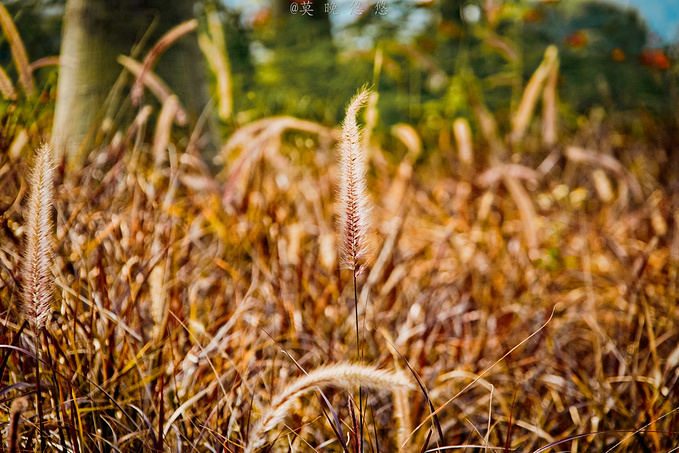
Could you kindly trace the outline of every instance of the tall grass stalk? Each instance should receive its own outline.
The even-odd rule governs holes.
[[[32,96],[34,89],[34,81],[30,70],[28,57],[24,45],[13,21],[6,8],[0,3],[0,26],[9,44],[19,77],[19,82],[28,96]]]
[[[367,238],[369,231],[369,211],[366,184],[364,149],[361,140],[361,133],[356,121],[357,112],[365,105],[371,93],[367,90],[362,90],[354,98],[349,105],[343,125],[340,146],[339,222],[341,257],[341,266],[352,270],[354,291],[357,355],[358,362],[362,360],[359,328],[357,278],[362,273],[365,265],[360,263],[369,253]],[[363,452],[363,424],[362,389],[359,385],[359,439],[360,451]]]
[[[543,60],[530,79],[525,88],[518,108],[512,119],[512,130],[510,134],[510,139],[512,143],[518,143],[524,136],[534,112],[541,89],[545,81],[554,67],[558,64],[558,51],[556,47],[552,45],[546,49]]]
[[[16,100],[17,95],[11,80],[5,71],[0,66],[0,93],[7,99],[12,100]]]
[[[142,73],[143,65],[134,59],[121,54],[116,60],[136,78],[141,77],[142,84],[165,106],[170,97],[175,95],[165,83],[152,70],[147,70]],[[186,111],[181,105],[177,98],[177,104],[175,118],[176,123],[180,126],[185,126],[188,121],[188,115]]]
[[[52,273],[52,255],[53,251],[52,236],[52,210],[54,199],[53,177],[54,167],[51,149],[46,144],[38,149],[31,176],[30,191],[27,208],[24,260],[22,268],[23,285],[23,296],[22,311],[32,328],[36,336],[35,344],[36,358],[36,392],[37,408],[40,426],[41,450],[45,451],[45,437],[42,410],[40,371],[40,355],[41,333],[45,326],[51,313],[52,297],[52,291],[54,280]]]
[[[141,68],[132,88],[131,94],[134,105],[140,105],[143,92],[144,79],[146,72],[151,70],[161,55],[175,42],[183,36],[193,31],[197,28],[197,21],[193,19],[176,26],[162,36],[145,57]]]
[[[223,29],[217,12],[214,9],[207,14],[208,33],[199,33],[198,38],[199,45],[206,57],[207,61],[216,77],[218,95],[218,112],[219,116],[222,121],[228,121],[232,114],[233,108],[232,83],[232,78],[229,57]]]

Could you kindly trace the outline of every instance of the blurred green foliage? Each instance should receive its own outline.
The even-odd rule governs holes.
[[[676,104],[677,65],[669,59],[677,44],[660,45],[649,40],[649,30],[636,11],[615,4],[593,1],[505,1],[473,2],[449,0],[415,2],[402,0],[387,2],[388,14],[375,14],[374,4],[365,5],[363,15],[351,16],[344,3],[338,3],[341,20],[330,20],[327,0],[312,1],[313,16],[290,13],[291,0],[271,0],[247,15],[214,0],[205,0],[201,6],[218,9],[223,23],[231,69],[235,121],[224,125],[226,136],[238,125],[266,116],[288,114],[330,125],[340,122],[345,104],[358,88],[370,82],[379,93],[379,125],[385,128],[402,121],[419,126],[425,140],[434,138],[436,128],[460,115],[473,119],[468,94],[473,89],[495,116],[502,134],[507,132],[510,118],[521,97],[525,84],[538,66],[548,45],[558,46],[560,62],[559,92],[562,123],[571,130],[577,129],[577,118],[600,106],[610,115],[640,111],[662,121],[671,121]],[[61,16],[54,13],[63,10],[64,1],[18,0],[4,2],[12,14],[32,60],[58,53]],[[6,41],[0,45],[0,64],[15,77]],[[471,6],[480,12],[478,21],[464,21],[464,11]]]
[[[552,43],[558,45],[560,53],[562,81],[560,93],[563,100],[576,112],[583,113],[598,105],[617,110],[644,108],[658,114],[670,114],[671,107],[668,97],[668,75],[663,69],[646,65],[641,61],[644,49],[647,45],[648,29],[635,10],[627,10],[613,4],[596,2],[583,2],[571,13],[563,7],[548,5],[538,5],[535,10],[536,21],[522,22],[522,49],[525,56],[527,69],[535,67],[542,55],[536,48],[538,43]]]
[[[568,2],[485,2],[496,7],[496,11],[485,11],[479,5],[480,21],[466,24],[460,12],[470,3],[457,0],[442,0],[438,2],[388,2],[388,15],[379,15],[367,8],[362,16],[356,16],[347,25],[331,27],[323,10],[324,2],[314,2],[315,17],[294,15],[284,8],[291,2],[280,1],[262,9],[242,30],[247,33],[254,54],[255,77],[243,85],[250,98],[247,104],[255,117],[279,114],[290,114],[331,124],[340,120],[343,106],[358,87],[373,80],[380,95],[379,110],[383,126],[405,121],[427,130],[428,125],[439,126],[442,119],[451,120],[457,116],[472,117],[468,104],[469,86],[477,86],[481,97],[498,121],[502,132],[506,134],[512,110],[519,101],[526,83],[539,64],[548,45],[558,46],[561,64],[558,90],[562,115],[568,128],[576,129],[578,115],[586,115],[594,107],[603,107],[608,113],[642,111],[661,120],[671,119],[677,97],[669,95],[676,76],[676,68],[668,58],[672,46],[659,46],[649,41],[649,30],[636,11],[614,4],[590,1]],[[378,51],[383,58],[378,81],[372,76]],[[240,71],[239,64],[233,64],[235,74]]]

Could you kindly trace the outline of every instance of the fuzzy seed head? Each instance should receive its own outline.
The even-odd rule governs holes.
[[[52,264],[53,245],[52,226],[52,209],[54,201],[54,190],[53,181],[54,167],[51,149],[48,145],[42,145],[37,151],[35,162],[31,173],[25,232],[25,245],[22,270],[23,284],[23,297],[22,310],[32,327],[36,331],[45,326],[51,312],[53,283]]]
[[[368,198],[366,184],[365,154],[362,143],[360,129],[356,121],[357,113],[367,101],[370,94],[369,90],[363,90],[353,98],[348,108],[342,129],[342,138],[339,146],[340,162],[340,169],[338,226],[340,233],[341,266],[352,270],[356,273],[360,272],[360,261],[367,258],[369,254],[368,237],[370,227]]]

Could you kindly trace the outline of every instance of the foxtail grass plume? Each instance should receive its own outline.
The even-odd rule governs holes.
[[[24,259],[22,268],[23,286],[23,299],[22,310],[35,332],[45,326],[51,312],[53,280],[52,267],[53,242],[52,229],[52,212],[54,197],[53,177],[54,171],[52,152],[49,146],[45,144],[38,148],[31,176],[25,230],[25,242]]]
[[[348,108],[342,129],[342,136],[339,148],[340,156],[339,212],[338,223],[340,233],[341,267],[354,270],[355,275],[360,274],[364,268],[359,263],[369,255],[368,236],[370,226],[368,200],[366,182],[365,158],[360,129],[356,121],[357,113],[366,102],[370,94],[369,90],[363,90],[353,98]]]
[[[279,424],[293,407],[295,400],[305,393],[317,388],[331,385],[340,388],[349,389],[357,385],[378,390],[410,390],[415,388],[412,382],[403,374],[399,372],[381,370],[374,367],[354,364],[341,363],[318,368],[292,382],[273,398],[270,407],[263,412],[261,417],[250,431],[248,443],[244,449],[245,453],[255,452],[267,442],[266,434]]]

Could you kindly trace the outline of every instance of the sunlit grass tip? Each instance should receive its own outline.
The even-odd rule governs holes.
[[[362,269],[360,262],[369,256],[368,236],[370,228],[368,197],[366,183],[365,153],[361,137],[361,131],[356,121],[357,112],[366,104],[370,94],[369,90],[364,89],[355,96],[349,105],[342,128],[342,138],[339,146],[340,162],[340,180],[338,194],[339,207],[338,214],[338,226],[340,234],[341,266],[352,270],[359,274]]]
[[[52,223],[52,210],[54,202],[54,187],[53,180],[55,167],[53,161],[52,151],[48,145],[44,144],[37,151],[30,179],[30,190],[27,208],[27,214],[24,234],[25,240],[24,260],[22,268],[23,286],[23,298],[22,311],[34,330],[38,330],[45,326],[51,312],[53,283],[54,279],[52,272],[53,246]]]
[[[244,449],[245,453],[251,453],[263,446],[267,441],[266,433],[276,427],[285,417],[293,406],[296,399],[304,394],[318,387],[333,386],[348,389],[358,385],[377,390],[413,389],[414,385],[403,373],[378,369],[374,367],[355,364],[341,363],[322,367],[310,372],[287,385],[281,392],[273,398],[270,406],[263,414],[250,432],[248,443]]]

